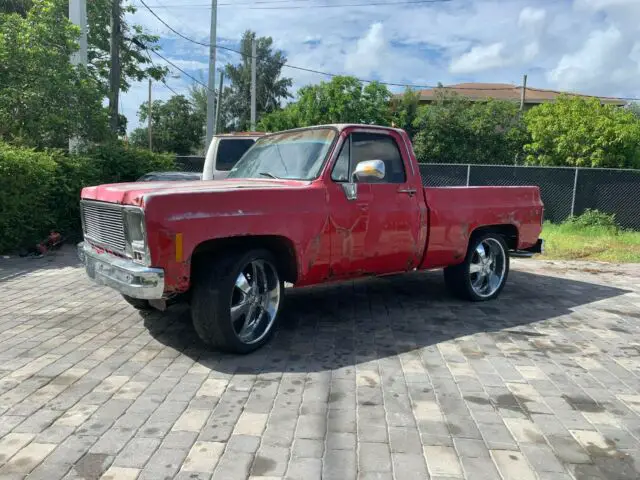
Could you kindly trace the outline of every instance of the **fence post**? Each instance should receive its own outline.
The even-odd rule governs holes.
[[[570,216],[574,216],[575,203],[577,186],[578,173],[578,169],[576,166],[575,171],[574,182],[572,195],[571,210]]]
[[[470,174],[471,164],[468,164],[467,167],[467,171],[466,184],[467,188],[469,186],[470,178]]]

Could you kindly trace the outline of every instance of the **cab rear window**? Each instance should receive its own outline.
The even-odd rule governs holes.
[[[256,141],[252,139],[232,139],[228,138],[226,139],[221,139],[217,148],[216,169],[220,171],[227,171],[231,170],[242,156]]]

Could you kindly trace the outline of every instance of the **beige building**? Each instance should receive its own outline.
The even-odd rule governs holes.
[[[509,84],[493,83],[460,83],[441,87],[441,90],[448,92],[453,92],[470,99],[473,101],[482,101],[491,98],[502,100],[514,101],[520,103],[522,94],[522,86]],[[626,100],[613,97],[596,97],[567,92],[536,88],[527,86],[525,92],[525,110],[539,104],[553,102],[559,96],[563,94],[591,98],[598,98],[604,104],[610,104],[618,106],[623,106],[628,103]],[[430,103],[435,100],[436,93],[440,88],[435,89],[428,89],[419,91],[420,95],[420,104],[426,104]]]

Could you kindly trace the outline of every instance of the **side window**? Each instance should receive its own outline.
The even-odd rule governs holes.
[[[360,162],[370,160],[380,160],[384,162],[385,166],[385,178],[379,183],[404,183],[406,179],[405,169],[401,154],[395,141],[391,136],[373,133],[353,133],[351,137],[351,147],[352,169],[355,170],[356,165]]]
[[[343,145],[337,160],[332,171],[331,177],[333,181],[340,182],[349,182],[349,168],[350,146],[350,142],[348,137]]]

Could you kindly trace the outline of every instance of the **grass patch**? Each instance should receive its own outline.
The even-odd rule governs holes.
[[[640,263],[640,232],[621,230],[615,226],[602,226],[598,225],[584,226],[572,220],[558,225],[545,222],[541,236],[545,241],[545,253],[541,258],[572,260],[586,260],[622,263]]]

